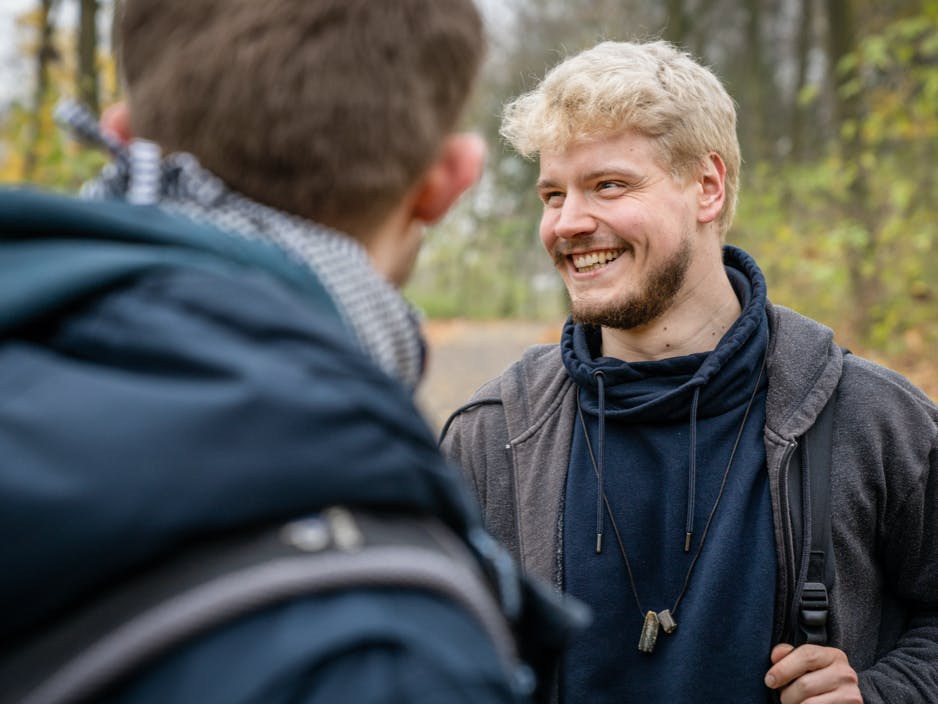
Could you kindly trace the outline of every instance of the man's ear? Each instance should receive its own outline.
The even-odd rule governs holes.
[[[128,143],[133,138],[130,119],[130,112],[126,102],[121,101],[112,105],[105,110],[101,116],[100,123],[102,130],[116,137],[123,143]]]
[[[700,172],[697,177],[698,191],[698,207],[697,220],[701,223],[708,223],[714,221],[719,215],[723,208],[725,200],[725,185],[726,167],[722,158],[716,152],[711,152],[704,161]]]
[[[445,139],[436,158],[427,170],[415,189],[411,212],[413,219],[428,224],[434,223],[444,216],[462,193],[476,182],[481,174],[486,152],[485,142],[479,135],[468,133],[451,134]]]

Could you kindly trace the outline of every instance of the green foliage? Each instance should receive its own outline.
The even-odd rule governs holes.
[[[476,206],[465,202],[457,211],[429,233],[421,254],[417,269],[405,292],[408,298],[430,318],[468,317],[478,319],[521,318],[536,320],[556,320],[564,315],[566,302],[564,290],[537,236],[537,219],[523,214],[481,219],[474,215]]]
[[[928,352],[938,341],[938,178],[935,167],[938,151],[938,3],[929,3],[922,14],[897,21],[862,41],[857,52],[841,63],[840,70],[853,70],[858,79],[845,85],[845,91],[858,90],[863,97],[864,112],[846,123],[840,140],[810,163],[781,165],[758,164],[749,170],[742,193],[736,227],[731,238],[755,254],[766,272],[773,298],[830,324],[848,340],[892,356],[904,352]]]
[[[47,83],[37,111],[34,85],[30,106],[16,101],[0,114],[0,184],[26,182],[55,190],[73,192],[85,181],[94,176],[106,162],[106,156],[95,150],[80,145],[55,124],[52,115],[56,103],[62,96],[75,96],[74,28],[54,31],[53,47],[46,65]],[[42,18],[38,8],[18,18],[22,51],[35,60],[38,49],[37,38]],[[113,103],[118,93],[115,65],[112,57],[102,52],[95,63],[104,98]],[[35,83],[36,75],[29,75],[27,79]]]
[[[106,157],[100,152],[82,147],[55,125],[52,116],[53,105],[51,99],[45,101],[37,123],[39,132],[35,140],[35,164],[31,174],[27,174],[25,155],[30,147],[33,115],[21,105],[13,106],[5,120],[0,123],[0,183],[17,183],[25,180],[43,187],[72,193],[84,182],[96,174],[106,162]]]
[[[829,86],[817,81],[805,83],[791,100],[815,120],[812,150],[785,160],[774,150],[749,150],[736,225],[729,239],[753,253],[766,273],[772,299],[831,325],[846,344],[892,357],[906,353],[926,355],[938,341],[938,172],[933,165],[938,162],[938,0],[929,0],[913,10],[897,11],[892,22],[867,16],[866,34],[855,51],[842,59],[835,72],[841,96],[854,110],[833,122]],[[570,24],[571,17],[593,17],[580,4],[548,3],[549,12],[526,2],[518,14],[530,37],[548,37],[503,48],[502,69],[485,75],[472,116],[493,145],[486,178],[473,200],[430,235],[409,295],[432,317],[562,316],[566,304],[561,285],[535,235],[540,206],[532,196],[537,166],[512,154],[496,136],[500,105],[529,86],[563,55],[601,39],[587,21]],[[743,121],[753,125],[752,112],[742,111]],[[607,19],[614,10],[604,3]]]
[[[895,1],[879,9],[857,3],[858,25],[866,34],[833,71],[847,115],[833,108],[831,82],[818,79],[794,86],[789,105],[764,125],[753,83],[765,83],[760,90],[779,91],[771,72],[747,82],[755,68],[742,59],[752,47],[742,41],[745,13],[731,12],[712,2],[685,27],[687,45],[725,77],[741,106],[741,135],[747,160],[736,225],[728,240],[751,251],[766,273],[772,298],[831,325],[846,344],[888,355],[915,354],[927,358],[938,342],[938,43],[938,0]],[[518,158],[498,137],[501,108],[508,99],[531,87],[559,58],[606,38],[655,37],[667,23],[665,4],[642,0],[626,3],[615,0],[512,0],[503,7],[516,20],[494,30],[492,54],[465,123],[485,134],[491,150],[484,180],[448,219],[431,230],[407,295],[431,317],[524,317],[556,320],[564,315],[567,304],[563,288],[536,234],[541,209],[533,190],[538,164]],[[15,105],[0,116],[0,182],[23,181],[29,151],[34,155],[30,181],[69,192],[100,169],[105,158],[72,142],[51,122],[51,107],[60,94],[73,93],[70,38],[57,33],[58,60],[49,67],[49,87],[37,119],[25,105]],[[778,74],[794,71],[793,54],[775,53],[785,42],[770,47],[765,35],[766,66],[779,65]],[[101,55],[99,65],[105,103],[114,99],[117,91],[112,60]],[[783,144],[796,132],[791,120],[797,109],[811,128],[789,155]],[[714,27],[735,28],[716,35]]]

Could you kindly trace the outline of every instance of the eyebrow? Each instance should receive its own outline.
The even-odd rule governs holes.
[[[604,178],[620,176],[636,180],[642,178],[640,174],[628,167],[608,166],[587,173],[583,175],[582,180],[587,181],[599,180]]]
[[[618,166],[607,166],[588,172],[578,177],[578,181],[587,182],[616,176],[623,177],[634,180],[641,180],[643,177],[631,168]],[[540,178],[536,184],[536,189],[540,190],[559,187],[557,183],[549,178]]]

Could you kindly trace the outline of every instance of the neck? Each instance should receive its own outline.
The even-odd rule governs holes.
[[[689,285],[683,288],[665,313],[645,325],[630,329],[602,328],[602,355],[630,362],[652,361],[714,350],[721,338],[742,312],[740,304],[720,260],[718,269],[713,268],[701,276],[691,279]]]

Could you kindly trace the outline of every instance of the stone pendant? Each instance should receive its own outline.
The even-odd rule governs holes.
[[[656,644],[659,631],[659,620],[657,614],[653,611],[648,611],[646,615],[638,647],[639,651],[649,654],[653,652]]]
[[[666,634],[670,634],[676,629],[677,625],[669,609],[666,609],[656,614],[661,627]]]

